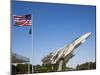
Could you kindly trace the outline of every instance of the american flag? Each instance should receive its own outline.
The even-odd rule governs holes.
[[[18,16],[20,15],[14,15],[14,22],[15,26],[32,26],[32,23],[31,14],[27,14],[29,15],[24,15]]]

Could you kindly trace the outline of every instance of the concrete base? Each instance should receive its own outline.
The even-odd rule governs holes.
[[[62,59],[59,63],[58,70],[56,71],[62,71],[63,65],[63,61]]]

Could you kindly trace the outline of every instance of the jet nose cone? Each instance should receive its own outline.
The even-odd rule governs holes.
[[[85,39],[89,37],[92,33],[93,32],[89,32],[85,34],[81,37]]]
[[[93,32],[88,32],[88,35],[91,35],[92,33]]]
[[[87,35],[88,38],[92,33],[93,32],[89,32],[85,35]]]
[[[90,32],[86,33],[85,37],[88,38],[92,33],[93,32]]]

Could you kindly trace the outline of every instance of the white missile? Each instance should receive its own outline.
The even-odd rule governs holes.
[[[72,43],[68,45],[63,48],[58,49],[53,55],[51,59],[51,64],[55,64],[56,63],[60,60],[62,59],[66,59],[67,56],[73,52],[73,50],[80,46],[83,42],[84,43],[91,34],[91,32],[89,32],[85,34],[78,38],[73,41],[72,42]]]

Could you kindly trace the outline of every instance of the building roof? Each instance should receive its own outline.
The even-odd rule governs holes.
[[[12,61],[11,59],[12,63],[21,63],[30,62],[30,59],[28,58],[15,53],[12,53],[11,55]]]

